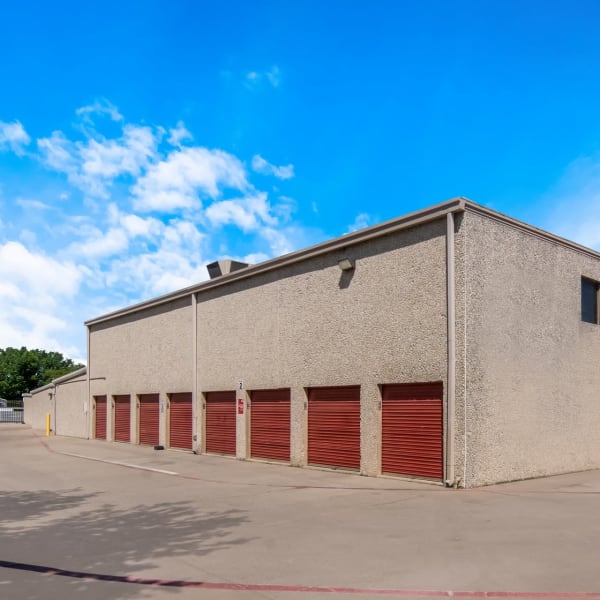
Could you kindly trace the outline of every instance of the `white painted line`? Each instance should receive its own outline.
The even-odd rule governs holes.
[[[106,459],[66,452],[57,452],[63,455],[99,462],[111,464],[124,467],[159,473],[172,476],[176,476],[180,474],[177,472],[139,465]]]

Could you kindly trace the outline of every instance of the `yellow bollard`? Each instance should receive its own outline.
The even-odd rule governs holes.
[[[50,436],[51,429],[50,424],[51,426],[51,415],[52,414],[48,413],[46,415],[46,436]]]

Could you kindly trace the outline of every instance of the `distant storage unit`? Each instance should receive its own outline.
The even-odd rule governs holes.
[[[210,280],[88,321],[88,370],[76,380],[82,395],[69,406],[84,436],[207,453],[359,473],[363,475],[412,478],[456,487],[472,487],[498,482],[600,467],[600,368],[600,254],[462,198],[455,199],[255,265],[225,259],[208,265]],[[53,405],[54,388],[35,393],[40,415],[57,409],[57,432],[61,435],[61,393]]]
[[[47,417],[49,414],[51,433],[57,435],[84,438],[93,437],[90,433],[95,417],[89,403],[94,401],[89,396],[87,371],[85,367],[55,379],[50,383],[23,395],[24,417],[24,422],[36,429],[45,430]]]

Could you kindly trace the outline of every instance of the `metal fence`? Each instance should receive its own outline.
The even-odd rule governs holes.
[[[24,423],[24,408],[0,408],[0,423]]]

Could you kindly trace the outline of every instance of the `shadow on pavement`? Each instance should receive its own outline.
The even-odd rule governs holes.
[[[161,577],[171,577],[164,569],[169,560],[177,560],[189,556],[197,557],[252,540],[234,536],[234,530],[248,519],[241,510],[203,511],[195,504],[187,501],[135,505],[127,510],[109,503],[89,508],[90,495],[78,494],[76,489],[62,492],[30,491],[4,493],[0,495],[0,508],[3,512],[0,524],[0,560],[19,562],[24,569],[0,569],[0,590],[4,599],[72,598],[85,594],[87,600],[98,598],[144,598],[150,590],[138,585],[53,576],[49,578],[37,573],[24,570],[26,565],[69,569],[96,575],[152,576],[152,570],[161,566]],[[178,589],[162,588],[164,593],[177,594]]]
[[[92,493],[84,494],[80,488],[60,492],[39,490],[35,491],[0,492],[0,526],[6,523],[15,526],[22,526],[26,520],[47,515],[59,511],[76,507],[84,503],[98,494]]]

